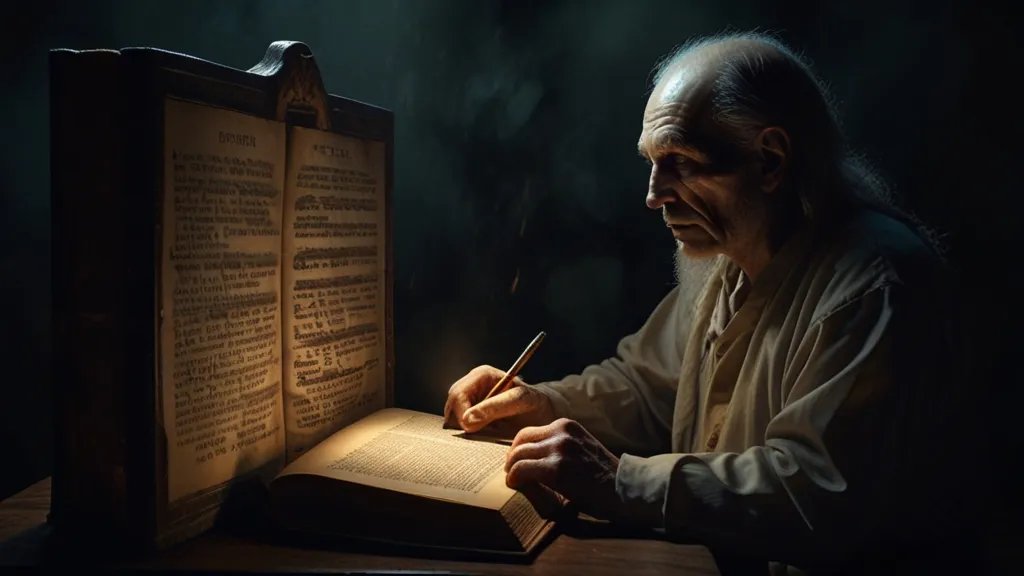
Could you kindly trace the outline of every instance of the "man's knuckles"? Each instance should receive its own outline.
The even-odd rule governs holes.
[[[538,476],[537,464],[533,461],[527,460],[519,460],[510,465],[506,474],[506,484],[510,487],[516,488],[522,486],[527,483],[539,481]]]
[[[585,433],[584,427],[574,420],[562,417],[556,420],[552,423],[552,427],[556,430],[568,435],[575,436],[579,436]]]
[[[481,365],[471,370],[470,375],[469,381],[474,384],[484,383],[500,379],[502,374],[501,371],[494,367],[489,365]]]
[[[472,369],[464,376],[453,383],[450,387],[448,391],[449,396],[461,393],[470,393],[476,389],[485,387],[488,382],[494,383],[501,377],[501,373],[494,367],[487,365],[481,365]]]
[[[524,482],[523,475],[524,465],[522,461],[514,463],[508,467],[506,474],[506,485],[511,488],[516,488],[522,486]]]
[[[536,482],[550,486],[557,486],[557,480],[561,475],[560,470],[561,466],[558,458],[549,456],[541,459],[525,459],[514,462],[508,469],[506,476],[506,484],[513,488]]]
[[[545,457],[551,451],[549,443],[539,442],[528,442],[515,445],[506,453],[506,462],[511,464],[528,459],[539,459]]]
[[[582,439],[577,436],[566,434],[559,434],[552,438],[552,453],[562,460],[574,461],[582,458],[586,456],[586,448]]]

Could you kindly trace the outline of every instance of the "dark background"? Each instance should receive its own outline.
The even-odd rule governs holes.
[[[638,327],[671,285],[673,244],[656,214],[643,206],[648,171],[634,152],[652,64],[687,37],[732,28],[770,30],[808,54],[832,87],[853,145],[873,160],[915,211],[947,234],[951,258],[960,269],[966,316],[965,343],[982,353],[968,385],[983,392],[989,380],[997,384],[983,430],[960,430],[1016,465],[1020,435],[1014,427],[1020,405],[1020,379],[1012,371],[1019,329],[1018,216],[1019,63],[1014,64],[1019,27],[999,2],[817,2],[476,1],[398,0],[281,2],[124,1],[9,3],[2,13],[3,68],[0,197],[4,317],[0,393],[0,498],[49,474],[51,365],[49,315],[48,95],[46,49],[151,45],[245,69],[256,63],[274,39],[302,40],[315,52],[328,91],[390,108],[396,115],[395,223],[397,402],[403,407],[440,412],[449,383],[478,363],[507,367],[539,329],[549,337],[523,373],[528,380],[553,379],[611,354],[617,339]],[[1015,482],[993,490],[971,478],[971,455],[964,455],[964,489],[1017,501]],[[1002,499],[993,528],[1010,519],[1012,507]]]

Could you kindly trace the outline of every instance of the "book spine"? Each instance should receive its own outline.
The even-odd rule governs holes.
[[[53,388],[55,433],[52,487],[51,520],[59,532],[92,542],[109,541],[126,530],[122,417],[123,411],[123,348],[119,334],[124,315],[122,287],[124,239],[120,233],[120,154],[118,100],[118,52],[108,51],[75,52],[57,49],[50,54],[52,288],[54,371]]]

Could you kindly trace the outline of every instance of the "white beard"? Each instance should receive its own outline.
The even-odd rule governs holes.
[[[710,280],[724,257],[720,255],[698,258],[688,256],[683,253],[683,247],[681,242],[675,241],[675,278],[680,290],[680,297],[691,304],[688,309],[693,310],[697,307]]]

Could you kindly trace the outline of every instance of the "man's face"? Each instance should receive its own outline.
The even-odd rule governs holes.
[[[638,145],[640,154],[652,165],[646,204],[653,209],[661,209],[666,224],[686,255],[693,257],[705,257],[721,254],[730,256],[743,249],[761,227],[762,211],[758,198],[756,181],[753,177],[753,163],[729,145],[710,117],[707,95],[708,87],[705,62],[690,60],[670,70],[655,88],[645,108],[642,133]]]

